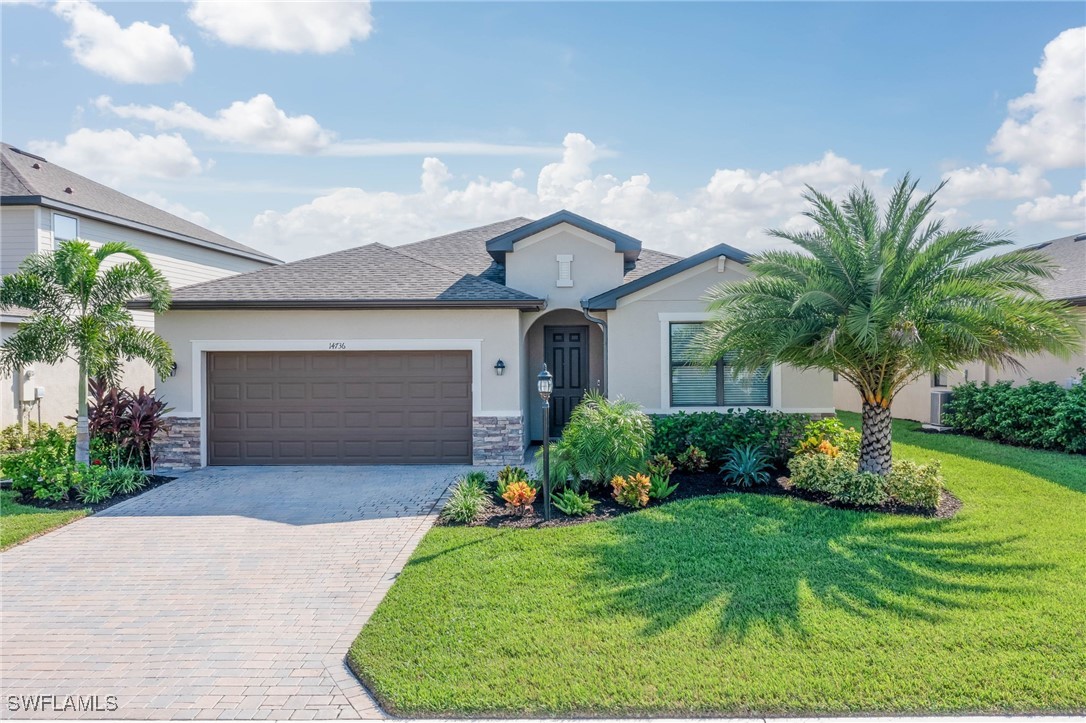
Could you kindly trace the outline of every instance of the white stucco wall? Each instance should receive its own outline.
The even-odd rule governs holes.
[[[623,255],[616,251],[612,242],[563,223],[519,242],[506,256],[506,285],[547,300],[547,310],[562,308],[581,309],[581,300],[612,289],[623,283],[624,269]],[[573,255],[571,273],[573,286],[558,287],[559,255]]]
[[[617,308],[607,313],[608,331],[610,341],[608,390],[611,397],[621,396],[639,403],[652,413],[668,413],[680,410],[670,406],[670,370],[668,364],[668,324],[680,321],[703,321],[707,317],[705,296],[712,287],[721,283],[738,281],[746,277],[746,268],[729,260],[722,271],[714,259],[619,300]],[[783,411],[824,413],[833,411],[833,395],[832,376],[827,372],[803,372],[787,366],[773,368],[771,380],[771,408]],[[705,411],[714,408],[697,406],[686,411]]]
[[[326,350],[332,342],[343,343],[345,350],[452,349],[472,349],[475,374],[473,413],[478,416],[521,416],[520,324],[517,309],[437,309],[433,310],[306,310],[170,311],[157,317],[157,331],[172,345],[178,364],[177,375],[159,384],[160,394],[175,410],[176,416],[203,416],[206,352],[211,351],[280,350]],[[499,378],[492,367],[500,357],[506,364],[505,373]]]

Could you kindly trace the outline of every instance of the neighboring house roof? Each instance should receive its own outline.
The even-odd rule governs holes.
[[[1046,299],[1063,300],[1077,304],[1086,304],[1086,233],[1059,238],[1029,247],[1042,252],[1058,267],[1052,278],[1039,279],[1036,286]]]
[[[278,259],[84,177],[41,158],[3,143],[0,147],[0,184],[2,205],[37,205],[85,216],[231,254],[269,263],[279,263]]]
[[[590,310],[605,310],[614,309],[619,299],[706,262],[722,256],[744,264],[748,261],[750,255],[729,245],[722,243],[691,256],[672,263],[626,283],[614,289],[583,301],[583,308]]]
[[[466,307],[540,309],[545,305],[543,300],[483,278],[419,259],[390,247],[376,243],[185,287],[174,292],[171,309],[192,309],[322,308],[331,309],[381,308]],[[148,308],[146,299],[133,302],[134,308]]]
[[[566,210],[561,210],[544,218],[528,223],[486,241],[486,250],[499,264],[504,263],[505,254],[512,251],[515,243],[559,224],[566,223],[614,243],[616,251],[623,253],[627,264],[635,263],[642,248],[641,242],[637,239]]]

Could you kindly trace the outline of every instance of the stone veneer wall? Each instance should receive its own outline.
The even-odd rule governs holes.
[[[200,442],[200,419],[195,417],[168,417],[167,421],[169,425],[169,431],[158,437],[153,444],[153,453],[156,458],[156,470],[161,472],[184,471],[201,467]]]
[[[473,465],[522,465],[524,458],[524,422],[522,417],[499,417],[475,416],[473,420]]]

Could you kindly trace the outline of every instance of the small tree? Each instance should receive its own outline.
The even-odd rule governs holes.
[[[0,308],[22,307],[31,310],[32,314],[0,347],[0,372],[7,374],[33,363],[56,364],[67,358],[79,364],[78,392],[76,462],[89,461],[89,441],[87,411],[87,386],[89,377],[101,377],[116,385],[125,359],[142,358],[161,376],[167,375],[174,360],[169,345],[152,331],[135,327],[127,302],[146,295],[155,311],[167,310],[171,296],[167,281],[140,250],[123,242],[109,242],[95,249],[82,239],[62,242],[56,252],[31,255],[23,260],[17,273],[5,276],[0,284]],[[107,267],[106,260],[118,256],[128,258]]]
[[[1021,367],[1015,355],[1047,352],[1066,357],[1081,344],[1082,330],[1066,305],[1042,299],[1034,282],[1053,273],[1049,261],[1036,250],[1019,250],[983,257],[985,253],[1012,243],[1005,234],[982,232],[978,227],[946,230],[941,219],[929,220],[938,188],[914,201],[916,183],[906,175],[896,186],[883,213],[867,188],[854,188],[842,205],[810,187],[804,197],[812,207],[805,214],[816,226],[809,231],[770,230],[768,234],[794,243],[800,250],[774,250],[754,256],[748,265],[754,276],[740,282],[722,285],[711,292],[712,317],[703,335],[709,361],[732,352],[738,369],[753,371],[779,361],[799,368],[831,370],[854,386],[862,399],[862,438],[858,469],[884,475],[891,471],[891,405],[897,392],[919,376],[977,360],[993,365]]]

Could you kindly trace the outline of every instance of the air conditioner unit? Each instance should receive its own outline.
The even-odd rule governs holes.
[[[952,392],[943,390],[943,391],[931,391],[931,400],[930,423],[923,425],[926,428],[942,431],[948,430],[950,427],[944,424],[943,419],[945,408],[951,398]]]

